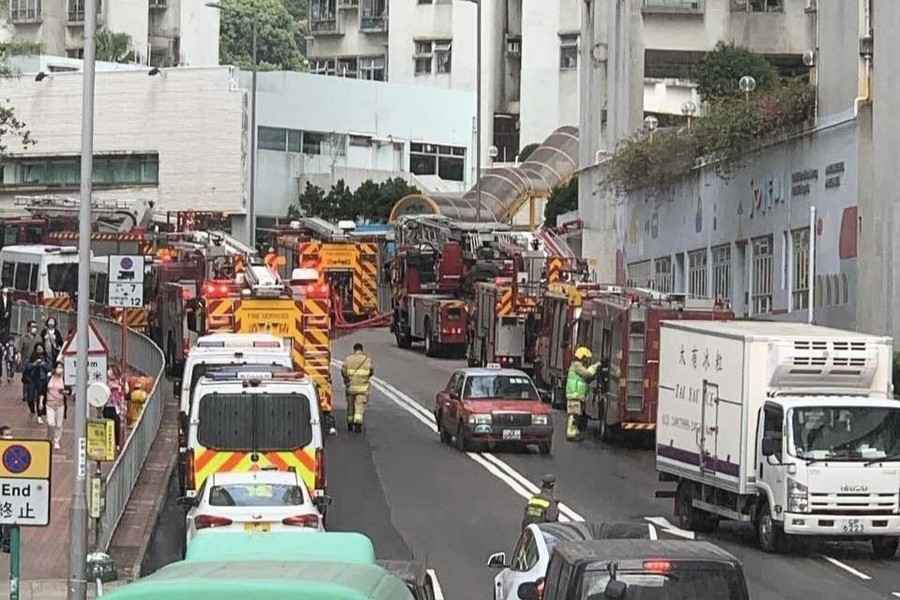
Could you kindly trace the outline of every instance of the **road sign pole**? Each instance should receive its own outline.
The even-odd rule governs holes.
[[[10,544],[10,600],[19,600],[20,567],[21,545],[20,527],[16,525],[9,526]]]

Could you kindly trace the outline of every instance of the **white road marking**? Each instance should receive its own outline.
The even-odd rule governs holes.
[[[444,600],[444,596],[435,570],[433,569],[427,569],[426,573],[428,574],[432,582],[432,588],[434,596],[434,600]]]
[[[900,592],[894,592],[891,594],[895,597],[900,598]]]
[[[658,536],[656,528],[652,523],[648,523],[649,536],[650,540],[658,540]]]
[[[823,558],[830,563],[863,580],[871,580],[870,576],[840,561],[836,559],[826,555],[822,555],[822,559]]]
[[[682,529],[672,524],[665,517],[645,517],[645,520],[669,533],[685,539],[696,539],[696,536],[694,532]]]
[[[482,453],[483,456],[503,470],[509,475],[517,480],[534,494],[540,491],[539,487],[533,483],[507,463],[492,453]],[[560,513],[568,517],[573,521],[584,521],[585,519],[565,504],[560,502],[559,507]]]

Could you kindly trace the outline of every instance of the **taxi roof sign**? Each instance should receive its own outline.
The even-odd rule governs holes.
[[[49,440],[15,439],[11,440],[0,440],[0,478],[43,479],[49,479],[51,474],[51,444]]]
[[[500,364],[498,363],[488,363],[485,368],[492,369],[500,369],[502,368]]]

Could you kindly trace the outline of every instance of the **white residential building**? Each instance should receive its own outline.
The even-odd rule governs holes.
[[[207,6],[204,0],[98,0],[98,28],[130,35],[136,63],[158,66],[213,66],[219,63],[219,11]],[[0,43],[12,41],[38,43],[43,54],[79,58],[83,57],[83,41],[84,0],[8,0],[0,13]]]

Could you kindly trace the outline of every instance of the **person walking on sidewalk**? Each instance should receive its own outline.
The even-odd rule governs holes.
[[[62,348],[64,341],[61,333],[58,329],[55,317],[49,317],[46,321],[46,326],[41,335],[42,341],[44,345],[45,351],[49,358],[51,364],[55,364],[57,358]]]
[[[42,424],[45,411],[43,403],[46,392],[50,369],[50,363],[45,353],[43,344],[39,343],[35,345],[27,366],[23,370],[23,378],[27,376],[28,386],[26,400],[32,415],[36,416],[37,422]]]
[[[29,385],[26,374],[28,365],[35,346],[40,341],[36,322],[32,320],[27,323],[26,330],[24,334],[19,338],[17,346],[17,355],[18,362],[22,371],[23,393],[22,398],[23,402],[28,402]]]
[[[48,430],[48,436],[52,439],[54,449],[59,449],[62,437],[66,410],[67,394],[64,382],[62,363],[57,362],[48,382],[45,398],[45,405]]]

